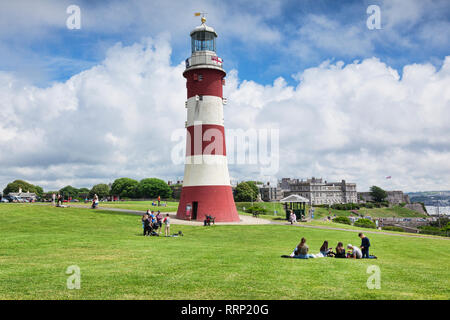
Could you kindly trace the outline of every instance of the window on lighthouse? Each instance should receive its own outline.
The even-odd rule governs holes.
[[[192,52],[199,51],[215,51],[215,35],[213,32],[205,31],[201,31],[194,33],[192,36]]]

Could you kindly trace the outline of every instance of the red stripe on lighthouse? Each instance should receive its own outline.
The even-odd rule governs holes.
[[[226,146],[225,139],[224,126],[218,125],[204,124],[206,125],[197,125],[191,126],[187,128],[186,147],[186,156],[201,155],[217,155],[226,156]]]
[[[178,219],[204,221],[207,215],[215,217],[215,222],[236,222],[240,221],[234,201],[231,186],[216,186],[197,186],[183,187],[176,217],[177,217]],[[185,211],[187,205],[190,205],[191,209],[189,213]],[[194,217],[194,202],[196,202],[196,217]]]
[[[223,92],[223,87],[222,80],[225,76],[225,72],[217,69],[211,69],[204,68],[200,69],[195,69],[184,72],[184,76],[187,80],[187,95],[188,99],[196,95],[202,96],[205,95],[216,96],[222,98]]]

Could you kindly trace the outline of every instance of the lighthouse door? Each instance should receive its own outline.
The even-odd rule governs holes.
[[[193,205],[192,218],[190,219],[194,220],[198,219],[197,218],[198,202],[193,202]]]

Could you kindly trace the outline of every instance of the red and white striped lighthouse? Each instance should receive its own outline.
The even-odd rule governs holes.
[[[215,217],[215,221],[222,222],[240,221],[234,202],[227,163],[223,111],[224,100],[222,94],[222,88],[225,83],[224,78],[226,73],[222,67],[222,59],[216,55],[216,43],[217,33],[210,27],[205,24],[206,19],[202,16],[202,24],[196,28],[190,33],[191,37],[192,53],[190,58],[186,59],[186,68],[183,75],[187,80],[187,99],[186,103],[187,113],[186,126],[187,130],[185,167],[183,185],[176,218],[203,221],[207,215]]]

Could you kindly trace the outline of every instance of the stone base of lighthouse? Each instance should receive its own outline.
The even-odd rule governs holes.
[[[208,186],[187,186],[182,188],[181,196],[176,217],[179,219],[203,221],[206,217],[208,215],[215,217],[216,222],[240,222],[233,197],[231,186],[218,186],[210,185]]]

